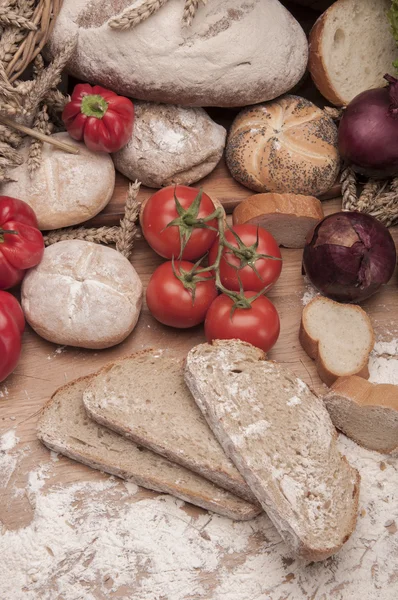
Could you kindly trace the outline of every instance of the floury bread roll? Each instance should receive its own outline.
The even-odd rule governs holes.
[[[135,102],[135,117],[133,134],[126,146],[112,155],[116,169],[132,180],[138,179],[145,186],[157,188],[175,184],[189,185],[203,178],[215,168],[223,153],[226,137],[226,129],[214,122],[202,108],[188,108],[172,105],[139,102]]]
[[[274,101],[245,109],[239,113],[232,125],[227,142],[226,157],[228,168],[235,179],[250,189],[260,192],[292,193],[317,196],[327,191],[333,184],[339,171],[340,161],[337,146],[337,129],[333,121],[326,113],[304,98],[292,95],[287,95]]]
[[[121,342],[129,335],[136,325],[142,305],[143,287],[138,275],[128,259],[115,250],[92,243],[78,240],[60,241],[45,249],[42,262],[27,273],[22,286],[22,305],[26,319],[31,326],[41,337],[58,344],[97,349],[111,347]]]
[[[50,230],[79,224],[95,216],[107,205],[113,194],[115,182],[115,170],[112,160],[109,155],[104,153],[92,152],[83,144],[72,139],[68,134],[63,132],[52,135],[56,139],[78,148],[80,154],[70,154],[49,144],[44,144],[40,166],[33,174],[29,173],[27,161],[30,144],[28,140],[24,142],[21,152],[25,163],[12,170],[12,176],[15,180],[2,185],[0,189],[2,194],[21,199],[30,205],[35,212],[40,230]]]

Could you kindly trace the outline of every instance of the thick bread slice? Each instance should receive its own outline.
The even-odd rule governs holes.
[[[185,384],[182,359],[168,356],[158,351],[151,350],[138,353],[106,366],[94,377],[84,393],[83,399],[86,410],[94,420],[141,445],[199,474],[216,484],[247,500],[257,504],[256,498],[234,465],[226,456],[207,424]]]
[[[37,427],[37,435],[46,446],[53,450],[89,466],[125,479],[152,490],[168,493],[203,508],[236,520],[248,520],[258,515],[260,511],[258,507],[250,504],[214,485],[197,475],[145,449],[140,448],[131,442],[99,425],[90,419],[85,411],[82,398],[84,390],[91,381],[93,376],[87,376],[79,379],[57,390],[42,410]]]
[[[289,194],[265,193],[252,195],[240,203],[233,212],[233,225],[247,223],[261,226],[271,233],[279,245],[289,248],[304,248],[307,235],[318,222],[324,218],[322,203],[315,197],[296,194]]]
[[[374,384],[356,376],[340,378],[334,383],[331,390],[324,396],[323,400],[335,426],[356,442],[366,448],[380,452],[398,454],[398,386],[387,384]]]
[[[368,379],[369,375],[368,362],[375,341],[373,328],[370,320],[365,311],[358,306],[349,304],[342,304],[321,296],[317,296],[303,310],[299,333],[300,342],[303,348],[311,358],[315,360],[319,376],[330,387],[338,377],[355,375]]]
[[[338,106],[345,106],[356,96],[363,91],[385,85],[384,75],[392,70],[392,62],[398,58],[398,53],[387,16],[387,12],[391,6],[391,0],[338,0],[317,20],[310,34],[309,69],[313,80],[318,89],[329,101]]]
[[[313,394],[306,384],[274,362],[266,361],[263,353],[247,344],[233,340],[200,345],[190,350],[186,361],[185,378],[197,403],[227,454],[231,457],[294,554],[312,561],[323,560],[338,551],[352,533],[356,522],[360,476],[339,453],[336,444],[337,434],[322,401]]]

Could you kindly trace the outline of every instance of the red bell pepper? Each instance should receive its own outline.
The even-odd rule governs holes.
[[[15,368],[19,360],[21,349],[21,339],[25,324],[23,312],[21,307],[17,300],[9,292],[0,291],[0,382],[2,382]]]
[[[23,278],[26,270],[37,265],[41,261],[44,251],[44,239],[38,228],[37,220],[34,212],[29,205],[20,200],[6,196],[0,196],[0,289],[8,289],[19,283]]]
[[[76,140],[83,141],[90,150],[101,152],[115,152],[127,144],[132,134],[134,119],[134,105],[130,100],[100,86],[92,86],[88,84],[79,84],[74,87],[70,102],[66,104],[62,114],[64,124],[70,136]]]

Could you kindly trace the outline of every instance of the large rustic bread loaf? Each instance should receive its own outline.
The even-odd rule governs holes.
[[[292,95],[287,95],[274,101],[245,109],[239,113],[232,124],[228,137],[226,151],[226,161],[232,176],[245,186],[257,192],[267,192],[292,193],[317,196],[325,192],[333,185],[339,170],[340,162],[337,146],[337,129],[331,118],[322,110],[306,99]]]
[[[41,263],[27,273],[23,282],[21,291],[22,305],[26,319],[33,329],[41,336],[54,343],[96,349],[109,347],[121,342],[129,335],[136,325],[142,304],[143,288],[140,278],[128,259],[115,250],[93,243],[77,240],[59,242],[45,249],[44,255]]]
[[[84,390],[91,380],[91,376],[87,376],[70,383],[56,391],[41,413],[37,427],[37,435],[42,442],[52,450],[89,466],[133,482],[148,489],[171,494],[187,502],[236,520],[247,520],[259,515],[260,509],[238,498],[188,470],[136,445],[122,437],[99,425],[90,419],[84,409],[82,398]]]
[[[387,16],[387,12],[391,6],[391,0],[337,0],[318,20],[310,33],[310,45],[309,68],[314,82],[318,89],[329,101],[338,106],[346,105],[357,95],[363,91],[385,85],[384,75],[392,70],[392,62],[398,58],[398,52]]]
[[[42,158],[40,166],[33,174],[29,173],[27,162],[30,145],[30,141],[26,140],[20,151],[25,162],[12,171],[12,176],[15,180],[1,185],[1,193],[7,195],[18,198],[28,203],[35,210],[40,230],[48,230],[71,226],[84,222],[97,214],[107,205],[113,194],[115,182],[115,169],[109,154],[92,152],[83,144],[71,139],[67,133],[56,133],[55,138],[79,149],[78,155],[68,153],[49,144],[43,144]]]
[[[187,356],[185,375],[186,381],[198,405],[223,448],[233,461],[295,555],[308,560],[322,560],[337,552],[350,536],[356,524],[359,489],[359,475],[337,451],[337,433],[323,404],[301,380],[278,364],[265,360],[265,356],[260,350],[239,341],[216,341],[213,345],[203,344],[192,349]]]
[[[359,444],[371,450],[398,455],[398,386],[389,384],[373,384],[360,377],[351,376],[337,379],[323,399],[327,409],[335,426]]]
[[[315,360],[319,376],[330,387],[338,377],[357,375],[366,379],[370,376],[368,367],[369,357],[374,345],[374,332],[369,317],[363,309],[355,305],[339,303],[324,297],[318,296],[308,303],[303,310],[299,333],[299,339],[303,348],[311,358]]]
[[[131,0],[112,2],[108,0],[64,0],[48,45],[51,56],[57,54],[72,36],[77,35],[77,48],[67,67],[68,72],[84,80],[102,85],[122,94],[143,100],[191,106],[243,106],[274,98],[288,91],[302,78],[307,64],[308,46],[305,34],[296,20],[277,0],[219,0],[200,4],[191,26],[184,27],[181,22],[184,5],[183,0],[169,0],[155,13],[135,27],[120,31],[109,26],[108,20],[132,5]]]
[[[112,155],[116,169],[132,180],[138,179],[145,186],[158,188],[174,184],[190,185],[209,174],[216,166],[221,158],[225,146],[226,132],[224,127],[215,123],[203,109],[161,104],[135,102],[135,111],[134,132],[127,145]]]
[[[264,194],[256,194],[247,198],[238,204],[233,213],[233,221],[234,225],[247,223],[261,226],[271,233],[279,245],[289,248],[304,248],[307,235],[324,216],[321,202],[315,197],[296,194],[282,194],[266,193]]]
[[[256,499],[240,474],[224,453],[197,406],[184,381],[182,360],[157,351],[147,351],[138,353],[106,366],[94,377],[84,393],[84,403],[87,411],[94,420],[141,445],[197,473],[222,487],[251,502],[256,503]]]

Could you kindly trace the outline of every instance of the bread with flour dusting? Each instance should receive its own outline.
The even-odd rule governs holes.
[[[131,333],[136,324],[141,310],[143,295],[143,286],[137,273],[126,257],[113,249],[89,242],[78,240],[68,240],[59,242],[46,248],[41,263],[29,271],[24,279],[21,290],[22,305],[27,321],[40,336],[54,343],[94,349],[106,348],[120,343]]]
[[[311,561],[323,560],[337,552],[350,536],[356,525],[360,476],[339,453],[337,447],[337,433],[321,400],[296,376],[276,363],[266,360],[263,352],[243,342],[227,340],[196,346],[188,353],[185,370],[185,379],[198,405],[227,455],[231,458],[290,548],[293,554]]]
[[[257,503],[255,497],[234,465],[226,456],[207,424],[185,384],[182,359],[167,352],[148,350],[137,353],[105,366],[92,380],[85,390],[83,400],[87,411],[94,420],[139,444],[185,467],[250,502]]]
[[[40,230],[50,230],[79,224],[95,216],[108,204],[113,194],[115,182],[115,169],[111,158],[107,153],[92,152],[81,142],[74,141],[65,131],[52,135],[56,139],[74,147],[79,151],[77,155],[66,152],[50,144],[44,144],[40,166],[31,175],[27,165],[30,141],[26,139],[20,151],[25,162],[12,171],[12,181],[2,184],[1,189],[2,194],[21,199],[30,205],[36,213]]]
[[[135,111],[134,132],[126,146],[112,155],[116,169],[131,180],[137,179],[145,186],[156,188],[177,184],[189,185],[208,175],[216,166],[223,153],[226,137],[226,130],[211,119],[203,108],[185,108],[180,106],[140,102],[135,102]]]
[[[50,449],[89,466],[133,482],[148,489],[170,494],[203,508],[236,520],[248,520],[258,515],[261,509],[242,500],[188,470],[173,463],[150,451],[140,447],[91,420],[85,411],[82,398],[85,389],[92,379],[91,375],[74,381],[58,389],[41,411],[37,427],[37,436]]]

